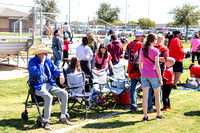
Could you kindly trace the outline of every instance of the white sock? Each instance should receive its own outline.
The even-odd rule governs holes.
[[[44,119],[44,123],[49,121],[49,119]]]
[[[61,114],[60,118],[66,118],[65,114]]]

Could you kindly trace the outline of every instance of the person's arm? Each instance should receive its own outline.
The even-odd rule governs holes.
[[[128,60],[129,55],[128,46],[127,46],[125,51],[124,58],[124,59]]]
[[[196,77],[195,72],[195,67],[193,67],[190,69],[190,73],[191,77],[195,77],[194,78]]]
[[[193,42],[192,44],[193,41],[192,39],[190,49],[190,54],[192,50],[192,48]]]
[[[113,65],[111,61],[112,58],[110,54],[109,55],[108,60],[108,64],[109,64],[111,69],[113,69]]]
[[[87,47],[86,50],[88,52],[89,56],[85,58],[89,61],[91,61],[93,57],[93,53],[90,47]]]
[[[92,69],[96,68],[95,67],[96,61],[94,61],[93,64],[93,68]]]
[[[143,64],[141,56],[139,54],[139,68],[141,74],[142,72]]]
[[[59,36],[58,39],[58,47],[61,52],[63,51],[63,46],[62,48],[63,42],[62,40]]]
[[[28,70],[32,75],[37,76],[41,76],[43,74],[44,70],[44,64],[38,64],[38,67],[35,62],[31,60],[30,62],[29,60]]]
[[[161,73],[160,67],[159,64],[159,55],[158,55],[156,56],[155,57],[155,65],[156,71],[158,75],[160,83],[160,86],[164,85],[163,84]]]
[[[184,55],[185,53],[183,47],[183,46],[180,40],[176,40],[176,43],[175,48],[177,53],[181,55]]]

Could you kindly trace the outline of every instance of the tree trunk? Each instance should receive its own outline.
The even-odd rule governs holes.
[[[188,38],[188,26],[186,24],[186,35],[185,42],[187,42]]]

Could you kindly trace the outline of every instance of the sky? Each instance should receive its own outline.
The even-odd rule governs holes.
[[[170,22],[174,21],[173,20],[172,18],[173,16],[169,14],[169,11],[177,6],[181,6],[185,3],[189,3],[193,5],[198,5],[198,10],[200,10],[200,4],[199,0],[127,0],[127,15],[125,15],[126,13],[126,0],[70,0],[70,18],[73,22],[78,20],[87,22],[88,18],[88,16],[91,21],[95,15],[96,17],[96,12],[99,7],[100,3],[105,2],[110,3],[112,8],[117,6],[119,7],[121,11],[119,15],[121,20],[124,22],[133,21],[138,21],[139,18],[148,18],[154,21],[158,24],[162,24]],[[56,0],[60,11],[59,19],[64,21],[66,20],[66,16],[69,15],[69,0]],[[6,7],[3,3],[18,5],[33,6],[35,6],[34,0],[0,0],[0,7]],[[12,8],[20,11],[27,12],[29,12],[28,11],[30,7],[11,6],[7,6],[7,7]]]

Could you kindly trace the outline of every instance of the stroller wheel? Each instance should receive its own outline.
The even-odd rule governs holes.
[[[39,127],[43,127],[43,122],[41,118],[38,118],[36,122],[36,125]]]
[[[24,112],[22,112],[21,116],[23,120],[28,120],[28,112],[26,111]]]

